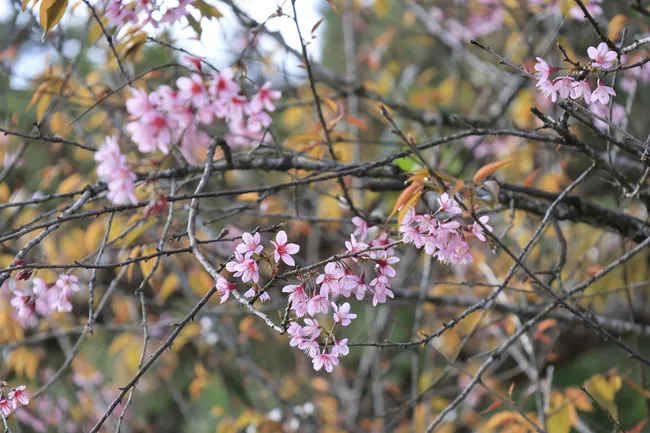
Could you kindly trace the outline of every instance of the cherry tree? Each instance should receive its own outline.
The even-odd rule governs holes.
[[[650,172],[644,105],[649,81],[650,7],[640,0],[607,4],[601,0],[482,0],[446,1],[352,0],[253,2],[234,0],[26,0],[6,3],[11,15],[1,36],[0,64],[8,77],[17,76],[23,62],[36,59],[43,67],[21,83],[2,79],[5,106],[0,127],[0,267],[0,331],[5,381],[0,382],[0,409],[5,431],[245,431],[485,431],[558,433],[643,430],[650,413],[648,382],[650,318],[647,314]]]

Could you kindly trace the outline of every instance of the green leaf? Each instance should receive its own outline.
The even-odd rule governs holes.
[[[215,18],[220,18],[223,16],[218,9],[214,6],[207,3],[203,0],[196,0],[192,5],[197,8],[200,12],[202,16],[209,19],[214,17]]]

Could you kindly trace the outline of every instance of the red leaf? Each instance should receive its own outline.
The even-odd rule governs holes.
[[[501,401],[496,401],[492,403],[488,408],[481,412],[483,414],[487,413],[501,406],[504,403]]]

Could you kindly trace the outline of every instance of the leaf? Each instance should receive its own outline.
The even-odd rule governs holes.
[[[494,162],[486,165],[479,169],[473,177],[473,181],[477,183],[495,173],[501,168],[506,165],[510,164],[513,160],[507,159],[506,160]]]
[[[6,361],[7,366],[13,369],[18,376],[23,376],[33,381],[36,379],[36,375],[39,363],[39,358],[37,353],[25,347],[20,347],[11,351]]]
[[[22,0],[21,8],[22,12],[26,12],[25,11],[31,2],[33,0]]]
[[[144,277],[148,276],[151,271],[152,273],[154,266],[155,262],[155,258],[149,258],[151,259],[139,261],[140,266],[143,276]],[[143,246],[141,256],[147,256],[156,253],[156,247],[152,244]]]
[[[36,118],[37,122],[41,122],[42,119],[49,106],[50,102],[52,98],[52,93],[47,93],[49,94],[44,94],[39,100],[36,109]]]
[[[57,194],[62,194],[69,193],[73,191],[78,190],[83,182],[82,176],[77,173],[74,173],[61,182],[58,187],[56,191]]]
[[[636,383],[630,379],[622,376],[622,380],[631,388],[642,395],[647,399],[650,399],[650,391],[649,391],[645,389],[640,385]]]
[[[547,423],[548,428],[547,431],[549,433],[569,433],[571,429],[571,404],[564,404],[558,408],[554,411],[553,415],[548,418]]]
[[[44,30],[44,34],[48,32],[60,21],[64,14],[68,5],[68,0],[42,0],[40,7],[40,23]]]
[[[208,18],[208,19],[213,18],[219,18],[223,17],[220,11],[214,6],[209,4],[203,0],[196,0],[193,5],[195,7],[199,10],[202,16]]]
[[[578,388],[566,388],[564,391],[565,396],[569,399],[576,408],[582,411],[591,412],[593,408],[591,401],[587,395]]]
[[[626,23],[626,16],[622,14],[618,14],[610,19],[607,28],[607,34],[610,39],[617,39],[621,31]]]
[[[379,16],[384,17],[388,15],[391,9],[391,0],[376,0],[375,3],[374,8],[374,12]]]
[[[387,219],[387,221],[403,206],[410,201],[413,196],[419,193],[421,194],[424,189],[423,182],[417,181],[412,183],[402,192],[396,201],[394,206],[390,214]]]
[[[344,120],[348,123],[353,125],[357,127],[361,130],[365,132],[366,132],[370,129],[368,127],[362,119],[352,116],[346,116]]]
[[[136,240],[148,229],[156,223],[155,218],[149,218],[142,224],[138,227],[133,230],[122,239],[122,245],[129,246]]]
[[[501,401],[496,401],[492,403],[488,408],[481,412],[481,414],[484,414],[490,412],[495,409],[503,405],[503,402]]]
[[[503,411],[495,414],[489,419],[485,425],[486,429],[493,429],[500,426],[505,426],[509,424],[518,423],[522,417],[518,413],[510,411]]]
[[[186,17],[191,28],[194,30],[198,37],[200,39],[202,32],[202,28],[200,24],[191,14],[187,14]]]
[[[423,194],[423,191],[418,191],[403,205],[398,214],[398,226],[401,226],[403,220],[407,213],[409,209],[415,207],[420,200]]]
[[[168,274],[165,278],[156,296],[157,300],[164,302],[173,292],[177,290],[180,285],[180,278],[175,274]]]
[[[324,20],[324,18],[321,18],[321,19],[317,21],[317,23],[313,26],[311,30],[311,34],[313,35],[313,34],[318,28]]]

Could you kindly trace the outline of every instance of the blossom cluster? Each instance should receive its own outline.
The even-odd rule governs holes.
[[[416,212],[412,207],[408,210],[400,226],[400,232],[405,243],[412,244],[419,249],[424,248],[426,253],[435,257],[441,262],[448,264],[466,264],[474,262],[472,256],[469,252],[470,247],[466,239],[466,234],[471,234],[483,243],[487,240],[482,226],[476,222],[468,226],[463,226],[458,220],[453,220],[454,216],[463,214],[457,201],[444,192],[437,200],[440,207],[434,214],[424,214]],[[487,223],[490,218],[486,215],[479,218],[479,222],[491,232],[492,228]]]
[[[13,388],[12,388],[5,398],[4,395],[0,396],[0,410],[5,417],[9,416],[13,411],[17,409],[19,405],[26,405],[30,402],[27,394],[25,390],[27,388],[23,385]]]
[[[601,70],[611,68],[617,57],[617,52],[609,50],[607,43],[602,42],[596,47],[590,46],[587,51],[590,60],[589,64],[591,68],[579,71],[578,76],[587,75],[585,79],[577,79],[569,75],[561,76],[552,79],[550,75],[558,72],[561,68],[551,66],[545,61],[541,57],[537,57],[537,62],[534,67],[535,71],[535,76],[538,80],[536,85],[545,96],[555,102],[559,97],[565,99],[569,98],[574,99],[578,99],[583,98],[587,104],[598,102],[602,104],[608,104],[611,96],[617,95],[614,89],[603,84],[598,75],[596,88],[592,89],[589,80],[591,75]]]
[[[32,327],[37,325],[38,321],[38,317],[47,317],[53,312],[69,312],[73,309],[70,300],[72,292],[79,292],[78,277],[70,274],[61,274],[55,282],[49,283],[38,277],[33,278],[32,283],[31,294],[24,291],[14,290],[13,293],[14,297],[10,301],[11,305],[17,310],[18,319],[24,327]]]
[[[98,163],[97,169],[97,174],[107,182],[108,188],[108,198],[115,204],[123,204],[136,203],[137,200],[133,190],[136,177],[134,173],[127,165],[126,156],[121,153],[119,146],[117,142],[117,136],[106,137],[105,144],[95,153],[94,158]]]
[[[182,153],[190,162],[194,162],[193,150],[198,147],[206,147],[211,137],[198,126],[212,124],[213,119],[225,120],[230,132],[226,137],[230,147],[257,145],[265,139],[264,129],[270,127],[272,120],[269,113],[275,110],[273,101],[280,98],[281,93],[271,88],[269,81],[261,86],[249,100],[245,94],[246,89],[242,88],[237,81],[233,69],[227,68],[218,73],[213,73],[207,83],[201,74],[201,63],[199,59],[191,58],[187,61],[197,72],[188,77],[179,77],[176,82],[176,89],[166,85],[161,85],[154,91],[148,94],[142,90],[134,90],[131,98],[127,100],[126,107],[132,121],[125,126],[133,141],[141,152],[147,153],[159,150],[164,154],[169,153],[171,146],[177,142]]]
[[[291,309],[297,318],[302,318],[303,325],[293,320],[287,332],[291,336],[290,345],[304,351],[311,358],[315,370],[325,369],[329,373],[339,362],[339,358],[349,354],[348,338],[339,339],[334,335],[335,328],[348,326],[358,316],[351,312],[349,302],[333,302],[340,298],[348,298],[354,295],[357,300],[362,300],[371,292],[373,306],[385,303],[388,297],[394,297],[391,287],[391,279],[397,274],[393,266],[401,260],[394,255],[394,248],[389,246],[393,243],[386,232],[382,232],[369,242],[366,242],[371,225],[359,217],[354,217],[355,231],[345,243],[347,259],[328,262],[323,272],[314,279],[304,281],[300,284],[285,286],[282,291],[289,294]],[[314,317],[319,314],[327,315],[331,306],[334,325],[328,330]],[[366,265],[372,265],[375,277],[367,283]]]
[[[193,3],[193,0],[178,0],[176,6],[171,6],[168,0],[159,1],[153,0],[140,0],[128,2],[120,0],[110,0],[105,11],[105,15],[110,25],[115,26],[121,26],[127,23],[142,26],[150,24],[155,28],[164,23],[168,24],[172,24],[178,21],[189,13],[186,7]]]

